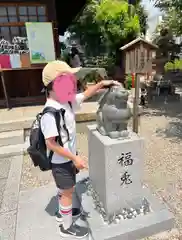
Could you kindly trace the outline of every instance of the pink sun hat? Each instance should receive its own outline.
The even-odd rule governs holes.
[[[53,82],[53,89],[57,97],[59,102],[61,103],[74,102],[75,100],[77,89],[77,81],[75,75],[71,73],[66,73],[56,77],[56,78]]]

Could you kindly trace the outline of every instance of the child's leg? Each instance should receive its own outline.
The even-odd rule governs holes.
[[[64,229],[68,229],[71,226],[72,222],[72,200],[73,188],[67,190],[63,190],[60,198],[59,199],[59,213],[61,214],[63,222],[63,225]]]

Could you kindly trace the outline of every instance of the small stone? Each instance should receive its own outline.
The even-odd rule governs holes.
[[[103,217],[104,221],[104,222],[108,222],[108,217],[106,216]]]
[[[128,219],[132,219],[133,215],[132,213],[129,213],[127,216]]]
[[[138,215],[136,210],[133,211],[133,216],[136,217]]]
[[[124,219],[123,215],[119,214],[117,217],[119,218],[117,219],[123,220]]]
[[[104,214],[105,213],[105,209],[102,207],[101,206],[101,210]]]
[[[89,191],[87,191],[87,196],[91,196],[91,192]]]
[[[118,224],[120,221],[121,220],[117,218],[114,220],[114,224]]]

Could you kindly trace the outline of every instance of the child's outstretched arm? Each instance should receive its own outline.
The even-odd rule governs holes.
[[[83,101],[84,101],[89,98],[96,94],[98,90],[99,90],[105,87],[109,87],[113,85],[118,85],[118,86],[122,84],[117,81],[111,80],[103,80],[101,81],[95,85],[94,86],[90,86],[88,89],[83,92],[84,97]]]

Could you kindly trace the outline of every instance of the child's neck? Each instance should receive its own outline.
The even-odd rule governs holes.
[[[53,101],[59,102],[54,92],[52,90],[49,94],[48,99],[55,100]]]

